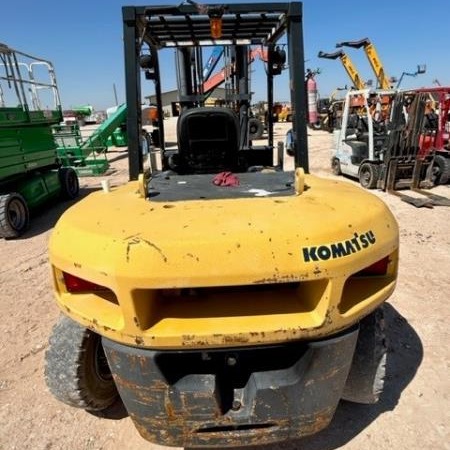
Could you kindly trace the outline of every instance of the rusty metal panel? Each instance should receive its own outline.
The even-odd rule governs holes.
[[[103,344],[121,397],[140,434],[146,439],[161,445],[178,446],[214,446],[225,447],[245,443],[268,443],[316,433],[328,425],[332,418],[342,392],[349,370],[359,330],[354,328],[334,338],[312,342],[296,342],[283,345],[222,349],[199,351],[156,351],[125,346],[103,338]]]

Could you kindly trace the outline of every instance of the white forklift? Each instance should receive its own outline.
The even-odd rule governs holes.
[[[398,92],[391,90],[367,90],[349,91],[346,96],[341,127],[334,130],[334,146],[331,161],[332,172],[336,175],[345,175],[359,179],[361,186],[368,189],[378,188],[388,192],[417,207],[450,206],[450,199],[422,190],[433,187],[433,169],[435,154],[435,149],[425,150],[423,146],[424,139],[427,135],[427,117],[425,105],[429,95],[420,91]],[[421,194],[422,198],[399,193],[400,189],[409,189]]]
[[[334,146],[331,164],[333,173],[337,175],[343,174],[359,179],[361,185],[366,188],[372,189],[377,187],[377,182],[380,176],[380,168],[383,161],[383,152],[388,136],[388,124],[390,120],[391,106],[396,91],[390,90],[376,90],[364,89],[360,90],[349,91],[346,96],[341,125],[334,130]]]

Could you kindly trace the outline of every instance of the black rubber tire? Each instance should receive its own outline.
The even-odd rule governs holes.
[[[448,184],[450,177],[450,156],[446,157],[442,155],[436,155],[434,159],[432,170],[432,179],[434,186],[439,185]]]
[[[260,139],[263,135],[264,130],[264,126],[262,122],[258,119],[254,117],[249,119],[248,125],[249,139],[252,140]]]
[[[0,237],[7,238],[5,239],[17,238],[27,230],[29,226],[30,216],[29,209],[25,200],[22,195],[13,192],[8,194],[0,195]]]
[[[61,198],[68,200],[72,200],[79,196],[79,182],[78,177],[74,169],[69,167],[64,167],[60,168],[58,174],[61,186]]]
[[[382,306],[360,321],[359,333],[351,368],[346,383],[341,399],[357,403],[370,404],[376,403],[383,391],[386,371],[387,346],[385,333],[384,316],[384,307]]]
[[[87,328],[81,326],[67,317],[61,316],[53,329],[49,342],[49,347],[45,356],[45,379],[50,392],[60,401],[71,406],[91,411],[101,411],[106,409],[114,403],[119,396],[107,362],[100,336]]]
[[[339,159],[337,158],[332,158],[331,163],[331,164],[332,173],[337,176],[342,175],[342,173]]]
[[[378,178],[379,174],[379,168],[376,164],[368,163],[363,163],[360,168],[359,173],[359,179],[361,186],[367,189],[373,189],[377,187]]]

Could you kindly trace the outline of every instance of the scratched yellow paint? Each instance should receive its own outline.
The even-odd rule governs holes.
[[[237,346],[325,336],[351,325],[388,298],[395,288],[398,258],[398,226],[388,208],[375,196],[350,184],[306,175],[304,192],[298,196],[167,202],[157,202],[142,198],[136,181],[107,192],[95,192],[66,211],[57,224],[50,239],[50,255],[57,301],[63,311],[75,320],[114,340],[133,345],[160,348],[185,348]],[[109,291],[83,294],[68,294],[62,279],[62,271],[104,286]],[[388,273],[384,276],[364,279],[364,288],[349,276],[389,255]],[[263,286],[256,289],[214,289],[214,287]]]

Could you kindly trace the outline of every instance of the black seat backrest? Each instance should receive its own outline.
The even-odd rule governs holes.
[[[179,117],[177,125],[178,147],[178,166],[177,171],[181,173],[216,173],[222,171],[233,171],[237,168],[239,144],[239,121],[237,115],[230,109],[222,107],[200,107],[184,111]]]

